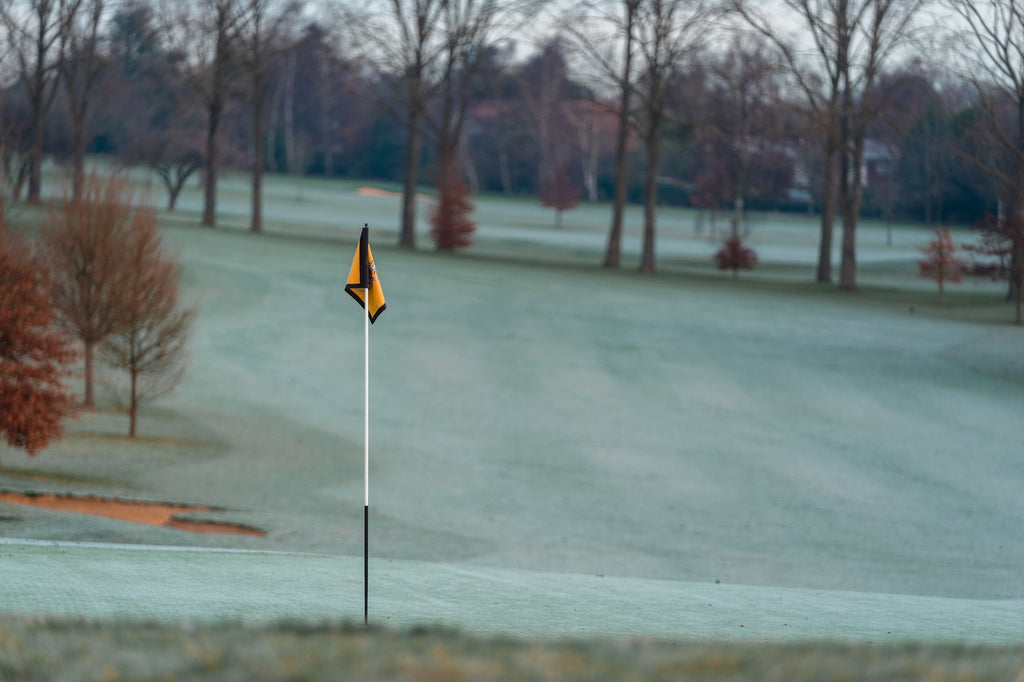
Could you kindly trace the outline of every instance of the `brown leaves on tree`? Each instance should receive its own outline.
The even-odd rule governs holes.
[[[431,235],[437,248],[448,251],[469,246],[471,242],[470,236],[475,230],[475,224],[470,218],[474,205],[468,198],[469,191],[467,186],[450,164],[443,164],[438,186],[438,201],[431,218],[432,226]]]
[[[43,239],[53,278],[53,299],[65,327],[83,343],[85,364],[83,404],[91,409],[95,404],[93,359],[95,347],[115,330],[123,313],[123,295],[128,265],[124,256],[124,245],[138,216],[132,205],[132,195],[123,180],[113,178],[105,182],[94,173],[87,178],[81,198],[76,201],[67,196],[61,207],[52,207],[43,230]]]
[[[738,276],[738,271],[742,269],[752,270],[756,267],[758,259],[755,251],[744,244],[742,237],[738,234],[733,234],[725,240],[721,248],[715,253],[714,257],[720,270],[732,270],[734,276]]]
[[[935,280],[938,285],[940,301],[943,295],[945,282],[961,283],[964,264],[956,255],[956,248],[948,229],[936,230],[936,239],[929,242],[927,247],[921,248],[925,258],[919,262],[919,275]]]
[[[163,254],[154,212],[147,206],[133,204],[133,194],[123,179],[115,176],[104,180],[93,173],[87,180],[80,200],[67,197],[61,206],[51,210],[42,236],[50,266],[54,274],[51,291],[63,325],[85,345],[85,406],[94,406],[94,351],[98,350],[109,364],[129,376],[123,387],[116,383],[130,418],[129,435],[135,436],[139,403],[168,393],[183,375],[185,348],[191,332],[195,311],[177,309],[180,268],[174,260]]]
[[[117,326],[100,348],[101,355],[111,365],[129,375],[124,398],[130,419],[129,436],[136,436],[138,407],[142,403],[168,393],[177,385],[184,373],[187,344],[191,336],[195,315],[195,309],[178,310],[178,297],[181,269],[177,262],[164,254],[153,210],[140,207],[136,211],[129,231],[123,244],[124,270],[122,279],[120,314]]]
[[[34,455],[52,440],[62,435],[62,421],[72,414],[73,400],[63,381],[70,375],[70,366],[76,358],[69,340],[55,328],[49,292],[48,272],[43,262],[6,230],[6,225],[0,222],[0,433],[9,445],[26,450],[30,455]]]

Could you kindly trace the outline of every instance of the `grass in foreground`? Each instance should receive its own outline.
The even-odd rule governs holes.
[[[461,680],[578,680],[627,682],[633,680],[685,680],[697,682],[798,682],[846,680],[898,682],[904,680],[1013,682],[1024,679],[1024,644],[1011,647],[899,644],[665,642],[654,640],[527,641],[512,639],[483,639],[437,627],[396,631],[350,624],[182,625],[4,618],[0,620],[0,678],[13,681],[51,679],[100,680],[400,680],[457,682]]]

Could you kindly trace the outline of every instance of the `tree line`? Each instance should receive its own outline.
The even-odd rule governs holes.
[[[265,171],[398,181],[403,185],[399,245],[416,246],[416,193],[422,185],[457,189],[457,196],[435,212],[464,222],[471,205],[461,194],[483,191],[535,196],[554,207],[572,206],[575,197],[613,202],[604,265],[619,266],[624,205],[643,203],[641,271],[655,271],[657,205],[672,202],[728,214],[735,228],[747,209],[812,211],[821,217],[817,280],[833,282],[833,223],[841,226],[838,286],[856,289],[856,225],[863,215],[938,223],[979,222],[987,213],[1019,214],[1024,206],[1024,68],[1015,56],[1024,46],[1024,23],[1017,0],[775,0],[594,0],[566,5],[535,0],[11,0],[0,4],[0,36],[5,87],[0,90],[0,144],[4,200],[40,201],[42,159],[52,157],[68,167],[75,198],[82,192],[86,154],[106,154],[124,164],[149,165],[165,183],[170,210],[186,181],[199,176],[203,184],[203,225],[215,226],[218,174],[228,167],[252,171],[250,229],[262,231],[262,175]]]

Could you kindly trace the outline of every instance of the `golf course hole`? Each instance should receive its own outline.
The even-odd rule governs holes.
[[[213,507],[130,501],[92,496],[59,495],[50,493],[19,493],[0,491],[0,502],[41,508],[49,510],[91,515],[157,526],[168,527],[198,533],[219,533],[258,536],[266,536],[265,531],[238,524],[180,518],[183,513],[216,511]]]

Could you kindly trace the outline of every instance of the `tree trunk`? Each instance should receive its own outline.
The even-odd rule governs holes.
[[[415,248],[416,203],[417,181],[421,143],[420,130],[420,113],[418,105],[412,105],[410,109],[407,125],[407,147],[403,175],[402,221],[399,246],[411,248]]]
[[[1015,321],[1017,325],[1022,325],[1022,288],[1021,284],[1018,280],[1017,285],[1017,291],[1015,299],[1016,313]]]
[[[614,195],[613,203],[612,218],[603,266],[608,267],[619,267],[621,260],[621,246],[627,185],[626,150],[626,144],[628,132],[628,121],[626,112],[621,110],[618,125],[616,141]],[[622,106],[628,106],[629,93],[624,91],[622,99]]]
[[[583,182],[586,193],[588,203],[596,203],[599,197],[598,189],[599,144],[596,137],[591,139],[585,158],[582,163],[582,168]]]
[[[256,233],[262,232],[262,178],[264,166],[264,105],[264,90],[262,85],[256,85],[253,106],[253,146],[251,216],[250,231]]]
[[[461,137],[461,143],[459,144],[458,153],[464,173],[468,183],[470,194],[475,195],[479,193],[479,177],[469,151],[469,143],[464,133]]]
[[[626,196],[627,171],[626,164],[631,84],[633,25],[634,17],[639,0],[625,0],[626,16],[626,38],[624,54],[623,76],[620,83],[619,117],[617,123],[615,152],[614,191],[612,218],[604,262],[604,267],[619,267],[621,260],[621,244]]]
[[[43,162],[44,129],[45,121],[45,113],[42,106],[41,97],[39,102],[33,104],[32,125],[32,144],[30,152],[30,159],[27,203],[31,205],[38,205],[41,201],[41,170]]]
[[[88,409],[92,409],[95,407],[94,386],[94,342],[86,342],[84,350],[84,393],[83,406]]]
[[[1016,312],[1015,319],[1016,324],[1020,325],[1022,322],[1022,295],[1024,295],[1024,255],[1024,235],[1016,235],[1015,240],[1016,246],[1012,249],[1011,254],[1009,285],[1009,295],[1015,302],[1015,308]],[[1024,223],[1020,223],[1018,229],[1024,229]]]
[[[507,196],[512,195],[512,188],[511,173],[509,167],[509,162],[508,155],[503,142],[499,146],[498,156],[499,166],[499,173],[502,185],[503,194]]]
[[[855,137],[850,151],[842,151],[841,178],[839,195],[843,221],[843,235],[841,251],[840,277],[838,288],[842,291],[857,291],[856,238],[856,231],[863,190],[861,168],[863,156],[863,140],[865,135],[863,131],[858,130],[853,133]]]
[[[216,226],[216,196],[217,178],[219,162],[218,147],[216,138],[221,110],[220,102],[210,106],[206,142],[206,157],[207,161],[204,182],[204,210],[202,220],[202,225],[212,227]]]
[[[173,212],[176,206],[176,202],[184,183],[179,182],[177,183],[168,183],[168,211]]]
[[[820,232],[819,252],[816,281],[820,283],[831,283],[832,257],[832,245],[835,209],[835,181],[836,149],[830,143],[825,150],[825,167]]]
[[[294,122],[295,106],[295,94],[294,90],[296,65],[295,55],[290,51],[287,56],[284,82],[283,113],[284,124],[283,128],[286,173],[291,174],[297,173],[297,154],[295,140],[295,126]]]
[[[843,243],[841,255],[839,274],[839,291],[857,291],[857,214],[859,206],[854,195],[856,189],[840,185],[840,204],[843,215]]]
[[[86,129],[84,112],[80,115],[76,113],[74,123],[74,143],[73,174],[73,185],[72,192],[73,200],[77,202],[81,199],[84,184],[85,168],[85,139]]]
[[[273,171],[277,172],[281,172],[281,165],[280,156],[278,152],[278,143],[277,136],[282,114],[281,110],[283,106],[283,95],[280,88],[275,88],[269,108],[270,115],[266,131],[267,140],[266,145],[268,164]]]
[[[132,438],[136,437],[137,431],[137,411],[138,407],[137,392],[137,377],[138,373],[137,369],[133,367],[130,371],[130,381],[129,416],[130,420],[129,429],[129,437]]]
[[[857,291],[856,272],[856,236],[857,216],[852,212],[856,209],[852,204],[843,207],[843,232],[841,252],[840,278],[838,288],[843,291]]]
[[[855,251],[850,251],[850,243],[853,238],[853,232],[849,223],[850,191],[850,155],[846,146],[849,141],[848,118],[844,112],[841,120],[840,137],[842,141],[839,153],[839,175],[838,202],[843,228],[841,248],[840,276],[838,286],[840,290],[852,291],[855,287],[855,276],[851,286],[849,269],[855,262]]]
[[[659,165],[661,116],[661,112],[650,112],[650,127],[648,131],[646,143],[647,159],[647,165],[645,177],[645,193],[643,239],[641,260],[639,269],[641,273],[650,274],[655,273],[655,245],[658,190],[657,181]]]
[[[542,104],[537,127],[538,159],[537,178],[538,176],[540,194],[543,195],[551,185],[555,172],[554,152],[552,150],[550,130],[548,118],[549,114]]]
[[[734,238],[740,236],[740,232],[743,221],[744,207],[744,199],[741,194],[737,193],[734,200],[734,212],[732,224],[732,235]]]
[[[327,89],[326,84],[331,83],[326,59],[321,58],[319,62],[320,71],[319,78],[319,94],[320,136],[323,161],[324,175],[329,178],[334,175],[334,169],[333,142],[331,134],[331,113],[328,104]]]

